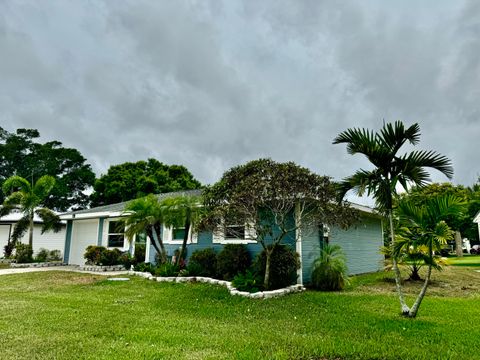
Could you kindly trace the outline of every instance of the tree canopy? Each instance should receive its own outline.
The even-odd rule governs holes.
[[[91,195],[91,200],[92,206],[98,206],[122,202],[142,197],[151,193],[162,193],[176,191],[196,189],[201,187],[200,182],[196,180],[186,167],[179,165],[167,165],[162,163],[155,159],[149,159],[146,161],[128,162],[117,165],[111,166],[105,174],[95,181],[94,191]]]
[[[44,204],[48,208],[64,212],[70,208],[76,209],[85,208],[89,202],[89,197],[83,192],[94,184],[95,176],[90,165],[86,163],[86,159],[76,149],[63,147],[61,142],[53,141],[43,143],[37,142],[41,134],[35,129],[17,129],[15,133],[11,133],[0,127],[0,186],[13,174],[24,178],[33,183],[43,175],[49,175],[55,178],[55,184]],[[0,202],[4,201],[4,195],[0,193]]]
[[[444,219],[452,229],[461,233],[462,237],[466,237],[474,242],[478,242],[478,228],[476,223],[473,223],[473,219],[480,209],[480,186],[467,187],[460,185],[454,185],[450,183],[433,183],[423,187],[413,187],[408,193],[404,193],[400,195],[401,200],[407,200],[417,206],[421,206],[431,199],[441,195],[450,195],[462,200],[465,204],[464,212],[459,212],[447,215]]]
[[[259,159],[233,168],[227,171],[218,182],[204,191],[205,202],[209,211],[208,220],[212,229],[219,229],[225,233],[225,227],[232,224],[239,225],[245,224],[248,229],[249,237],[261,244],[266,252],[266,264],[264,284],[265,288],[269,289],[269,260],[274,246],[280,244],[290,234],[297,234],[301,231],[317,228],[322,224],[347,226],[356,218],[355,211],[346,204],[336,203],[336,187],[329,177],[317,175],[309,170],[292,162],[279,163],[269,159]]]

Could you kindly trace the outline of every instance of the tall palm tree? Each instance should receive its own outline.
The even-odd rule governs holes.
[[[352,155],[359,154],[364,154],[373,166],[373,170],[360,169],[354,174],[344,179],[339,186],[339,196],[342,200],[348,191],[353,190],[360,196],[366,193],[375,199],[377,208],[388,216],[389,222],[391,241],[395,239],[392,210],[393,206],[393,199],[397,194],[397,186],[402,186],[406,191],[410,185],[423,186],[430,180],[426,168],[432,168],[441,172],[451,179],[453,175],[453,169],[449,159],[432,151],[411,151],[402,155],[398,153],[406,143],[417,145],[420,139],[420,127],[416,123],[406,129],[401,121],[385,124],[379,132],[357,128],[349,129],[341,133],[334,139],[333,144],[347,143],[347,152]],[[401,285],[401,277],[397,262],[393,258],[393,265],[397,290],[403,314],[408,314],[410,310],[406,304]]]
[[[176,264],[179,265],[186,252],[186,247],[189,236],[189,233],[193,233],[196,229],[204,212],[202,197],[200,196],[179,195],[174,197],[164,199],[161,204],[162,209],[162,213],[164,217],[164,224],[173,228],[184,228],[184,233],[183,240],[179,255],[176,260]]]
[[[4,183],[2,189],[6,196],[0,213],[0,217],[15,211],[19,211],[23,215],[19,221],[15,225],[12,235],[12,243],[14,244],[24,235],[27,230],[29,231],[29,245],[33,248],[33,241],[34,219],[35,214],[41,218],[43,222],[42,227],[42,233],[51,230],[58,232],[61,228],[61,223],[59,218],[54,212],[47,208],[41,206],[48,197],[55,184],[55,179],[51,176],[46,175],[39,178],[33,185],[25,179],[19,176],[13,176],[7,179]]]
[[[459,215],[462,211],[463,204],[460,198],[450,195],[440,195],[434,198],[427,199],[425,203],[420,206],[409,201],[401,201],[398,206],[397,212],[401,220],[408,223],[410,229],[412,229],[419,241],[423,245],[428,249],[427,254],[426,262],[428,266],[427,273],[423,286],[415,302],[409,311],[408,317],[416,317],[420,305],[425,295],[430,280],[432,268],[436,265],[434,257],[434,250],[439,249],[454,237],[454,232],[443,219],[449,215]],[[393,256],[399,256],[394,250]]]
[[[156,196],[152,194],[145,197],[133,200],[127,204],[123,212],[124,217],[125,233],[127,239],[133,239],[134,236],[141,233],[145,233],[150,239],[151,243],[154,247],[162,262],[165,263],[167,259],[167,256],[161,235],[161,226],[163,219],[160,204]]]

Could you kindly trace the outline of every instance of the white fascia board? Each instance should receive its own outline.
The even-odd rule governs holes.
[[[122,212],[116,211],[118,212],[101,212],[78,214],[66,214],[60,217],[63,220],[68,220],[85,219],[96,218],[105,217],[109,218],[114,217],[121,217],[127,215],[128,215],[128,213],[121,211]]]

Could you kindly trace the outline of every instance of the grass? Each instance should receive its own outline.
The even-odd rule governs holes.
[[[340,293],[324,293],[309,291],[276,299],[256,300],[230,296],[225,288],[203,284],[179,284],[159,283],[133,277],[129,282],[111,282],[100,276],[56,271],[0,276],[0,358],[9,359],[266,359],[479,359],[480,355],[476,345],[480,336],[478,321],[480,297],[480,273],[465,267],[452,268],[440,273],[435,273],[431,290],[421,307],[418,319],[408,319],[401,317],[391,278],[382,273],[355,277],[347,290]],[[421,284],[410,283],[406,287],[410,302]]]
[[[480,255],[465,255],[462,257],[457,257],[447,258],[447,261],[449,265],[456,266],[480,266]]]

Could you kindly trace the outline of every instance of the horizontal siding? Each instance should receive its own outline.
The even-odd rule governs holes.
[[[383,266],[383,256],[380,252],[380,248],[383,244],[381,219],[363,217],[360,222],[346,230],[332,227],[329,239],[330,244],[336,244],[341,246],[346,255],[348,269],[350,274],[358,274],[379,271]]]
[[[45,232],[44,234],[41,234],[41,225],[34,225],[33,242],[33,250],[35,255],[41,248],[52,250],[60,250],[63,256],[65,242],[66,228],[64,225],[60,231],[56,233],[52,231]],[[29,235],[28,230],[20,240],[23,243],[28,244],[29,240]]]
[[[319,229],[320,228],[316,227],[315,228],[302,231],[302,239],[301,243],[302,255],[302,271],[303,283],[306,284],[310,283],[311,279],[311,273],[313,269],[313,264],[315,260],[319,257],[321,248],[321,239]]]

